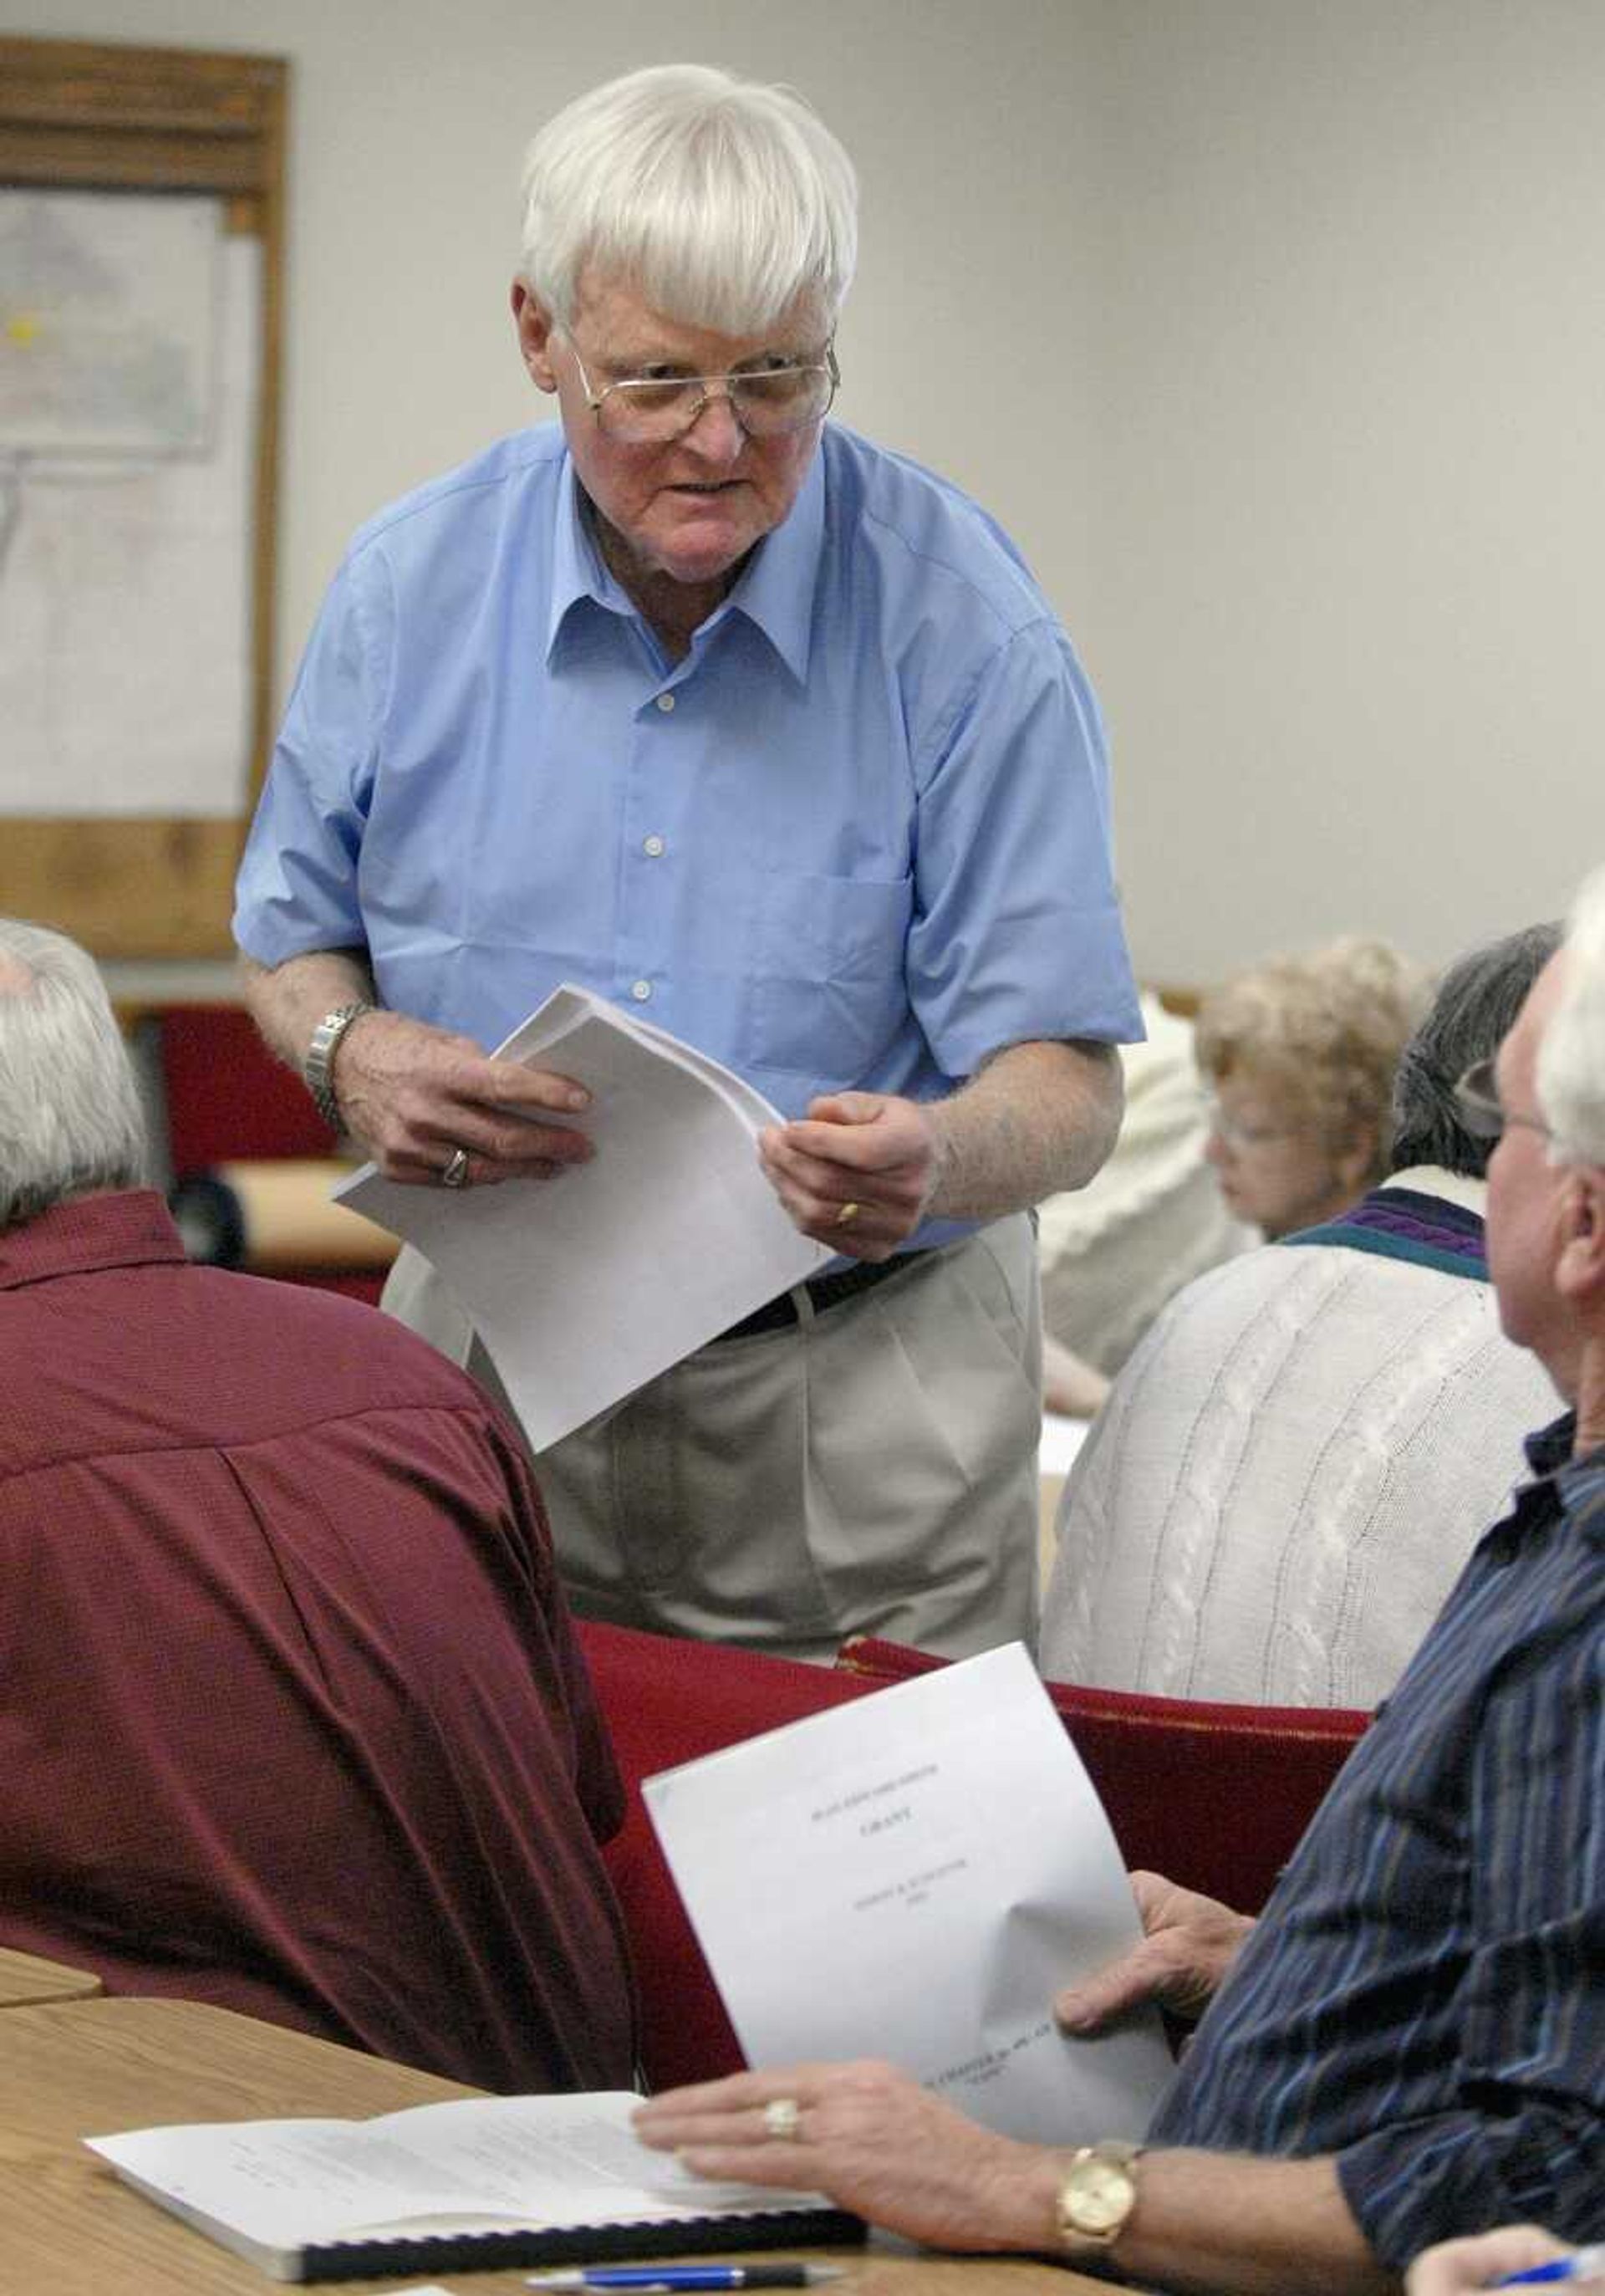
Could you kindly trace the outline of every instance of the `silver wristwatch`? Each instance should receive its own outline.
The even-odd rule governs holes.
[[[347,1029],[359,1017],[377,1008],[371,1001],[357,1000],[332,1009],[322,1018],[314,1031],[302,1068],[303,1078],[322,1119],[337,1134],[342,1130],[342,1122],[332,1086],[332,1065],[334,1054]]]

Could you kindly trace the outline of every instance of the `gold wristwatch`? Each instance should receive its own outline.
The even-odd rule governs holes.
[[[1060,2249],[1067,2256],[1089,2255],[1110,2250],[1126,2226],[1138,2199],[1134,2163],[1143,2147],[1133,2143],[1110,2140],[1082,2147],[1074,2152],[1057,2195],[1056,2216]]]

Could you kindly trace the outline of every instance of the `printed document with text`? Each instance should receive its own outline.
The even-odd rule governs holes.
[[[643,1782],[647,1808],[744,2052],[756,2067],[809,2059],[884,2056],[995,2130],[1055,2144],[1142,2136],[1174,2067],[1156,2012],[1146,2012],[1104,2038],[1070,2040],[1052,2021],[1054,1992],[1138,1943],[1141,1930],[1121,1857],[1094,1790],[1022,1644],[1015,1643],[739,1743]]]

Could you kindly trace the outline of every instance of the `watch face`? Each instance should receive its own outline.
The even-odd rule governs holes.
[[[1130,2210],[1134,2201],[1134,2180],[1126,2164],[1094,2155],[1078,2163],[1069,2179],[1066,2193],[1067,2210],[1077,2228],[1094,2235],[1118,2228]]]

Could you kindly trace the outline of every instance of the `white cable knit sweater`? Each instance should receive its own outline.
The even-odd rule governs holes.
[[[1520,1438],[1554,1415],[1557,1398],[1536,1360],[1503,1340],[1486,1281],[1337,1244],[1264,1247],[1208,1273],[1175,1297],[1126,1364],[1081,1452],[1063,1496],[1039,1656],[1046,1677],[1185,1697],[1310,1706],[1372,1707],[1390,1690],[1470,1552],[1526,1472]],[[1390,1182],[1481,1211],[1483,1187],[1432,1169],[1398,1174]]]

